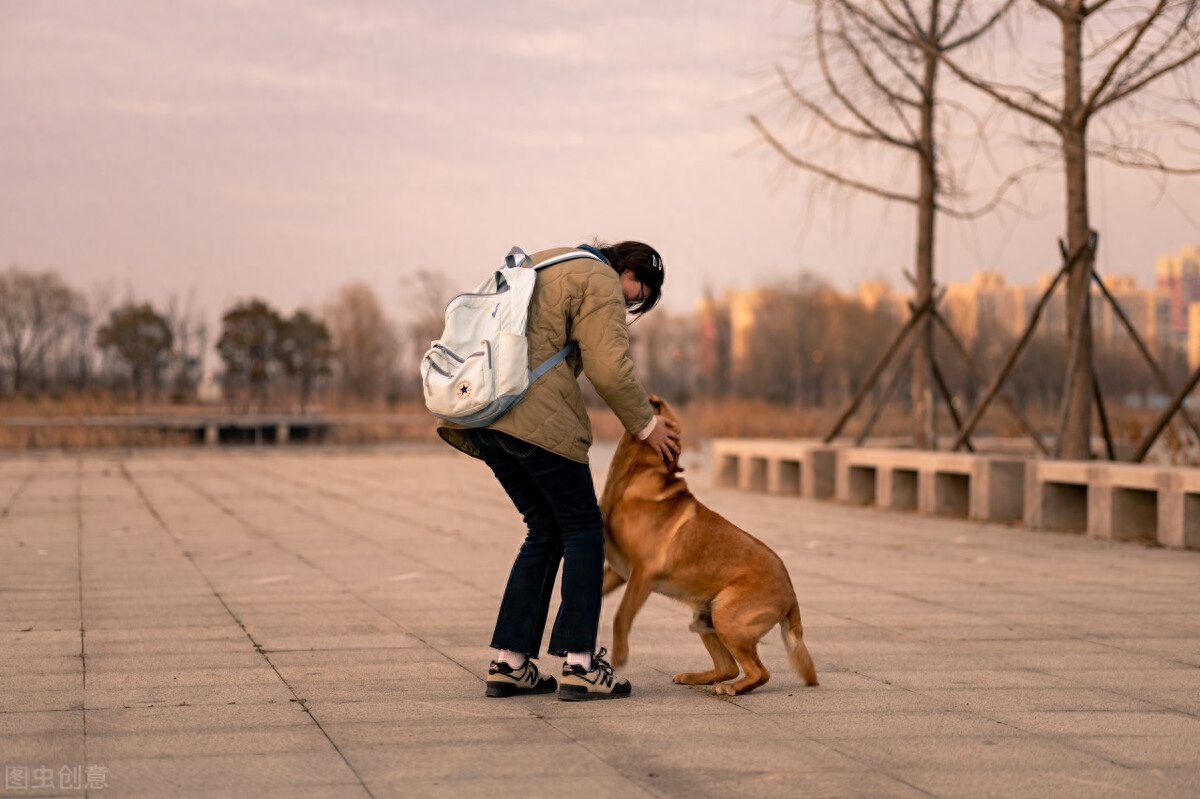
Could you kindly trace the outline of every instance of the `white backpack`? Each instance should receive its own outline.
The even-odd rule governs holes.
[[[497,271],[473,292],[459,295],[448,304],[445,315],[445,326],[441,339],[432,343],[421,362],[421,375],[426,406],[436,417],[470,427],[485,427],[499,418],[521,399],[531,384],[551,368],[566,358],[575,347],[574,341],[532,370],[528,369],[528,343],[526,337],[528,306],[535,286],[536,270],[577,258],[603,259],[590,248],[581,248],[549,259],[535,266],[519,247],[513,247],[505,259],[505,267]]]

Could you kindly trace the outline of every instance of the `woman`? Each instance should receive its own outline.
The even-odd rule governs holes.
[[[655,416],[630,360],[626,314],[641,315],[657,305],[665,277],[661,256],[645,243],[629,241],[610,246],[552,249],[530,255],[533,265],[575,249],[582,255],[538,271],[528,317],[529,363],[540,364],[572,341],[578,345],[566,359],[542,376],[510,411],[487,428],[468,429],[443,421],[437,431],[447,442],[488,464],[524,519],[528,531],[508,578],[491,644],[499,653],[489,667],[486,692],[489,697],[559,691],[560,698],[570,700],[614,698],[630,695],[630,682],[616,679],[611,666],[595,648],[600,616],[604,557],[603,527],[588,460],[592,432],[577,377],[581,370],[626,428],[656,450],[671,465],[680,452],[679,433],[674,423]],[[560,605],[550,638],[548,653],[564,657],[561,689],[553,677],[541,675],[536,665],[560,560],[563,564]],[[583,249],[601,257],[603,262],[583,255]]]

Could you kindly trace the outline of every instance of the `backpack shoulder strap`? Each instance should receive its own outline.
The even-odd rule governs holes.
[[[506,268],[517,268],[524,265],[530,258],[519,246],[514,246],[505,258]]]
[[[588,245],[580,245],[579,247],[569,251],[547,259],[541,263],[533,264],[531,259],[520,247],[514,246],[505,258],[506,268],[530,267],[537,270],[570,260],[585,258],[599,261],[606,264],[607,260],[594,248]]]
[[[531,384],[556,365],[564,360],[577,346],[575,342],[569,342],[566,346],[557,352],[537,367],[529,372],[529,381]]]

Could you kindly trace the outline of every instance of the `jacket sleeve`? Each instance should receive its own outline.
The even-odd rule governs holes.
[[[636,377],[633,363],[629,356],[629,338],[623,296],[618,278],[610,269],[606,273],[594,273],[589,276],[577,314],[572,325],[572,338],[578,343],[584,372],[600,396],[613,411],[626,429],[635,435],[639,434],[655,419],[646,392]]]

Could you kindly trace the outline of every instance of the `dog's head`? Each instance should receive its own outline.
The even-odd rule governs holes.
[[[679,419],[678,415],[668,402],[654,394],[649,394],[648,398],[651,405],[654,410],[655,414],[671,420],[679,425]]]

